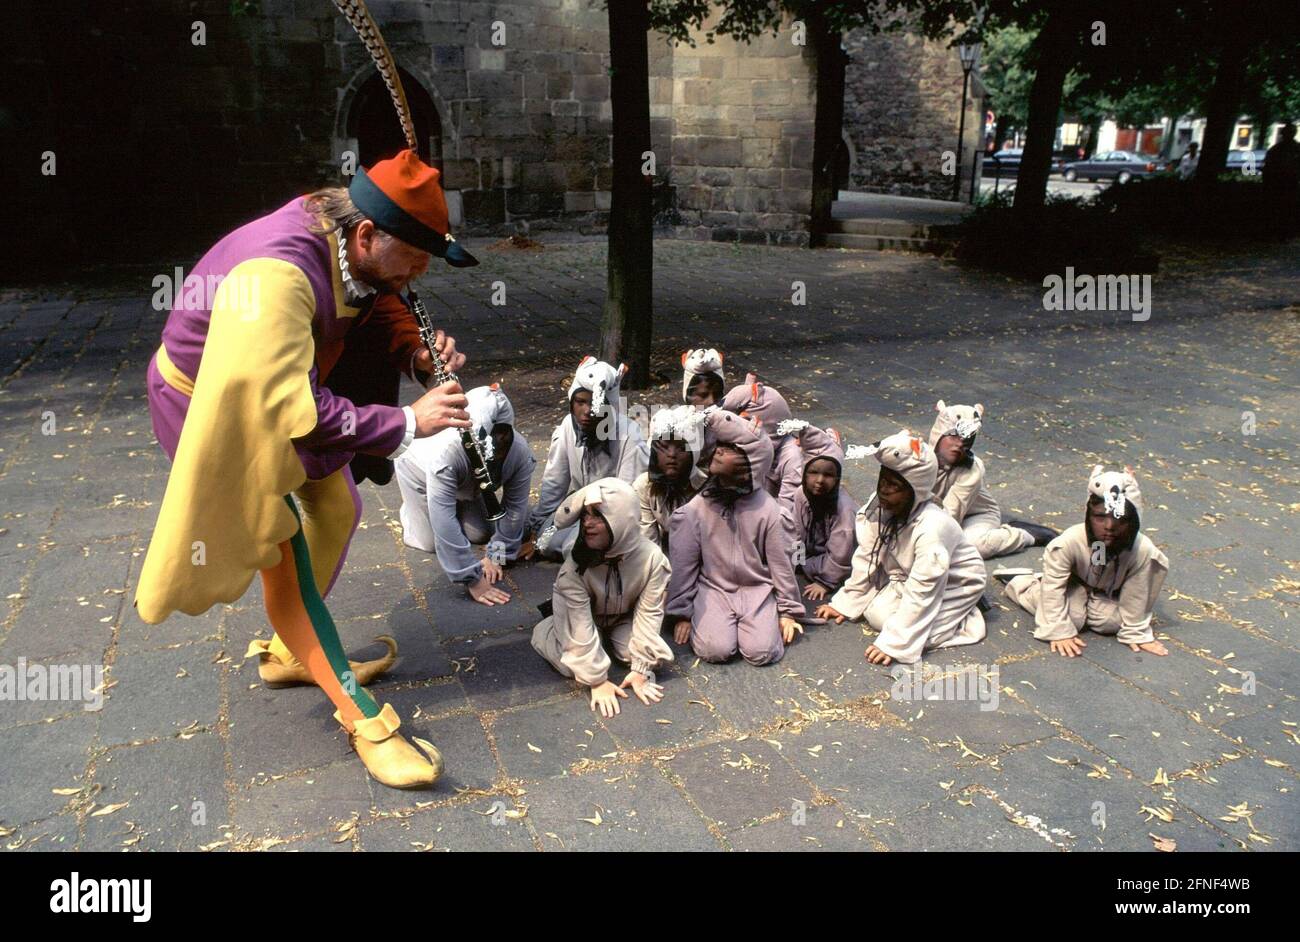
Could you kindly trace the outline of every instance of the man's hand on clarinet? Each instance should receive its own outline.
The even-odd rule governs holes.
[[[428,437],[448,427],[464,428],[470,425],[467,409],[467,399],[458,383],[450,381],[428,391],[411,405],[416,417],[416,427],[415,438]]]
[[[456,373],[462,368],[466,360],[466,356],[456,350],[456,346],[454,338],[447,335],[441,330],[437,330],[435,334],[435,347],[438,351],[443,362],[450,372]],[[418,351],[415,356],[415,367],[426,373],[433,373],[433,360],[432,355],[426,347]]]

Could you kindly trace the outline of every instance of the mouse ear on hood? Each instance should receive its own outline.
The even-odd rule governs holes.
[[[945,401],[941,399],[936,402],[935,408],[935,412],[942,412],[946,407]]]
[[[1103,465],[1096,465],[1091,474],[1088,487],[1090,497],[1096,497],[1102,500],[1107,510],[1117,518],[1124,516],[1126,510],[1125,503],[1130,504],[1140,515],[1143,509],[1141,492],[1135,476],[1129,468],[1125,467],[1123,471],[1105,471]]]
[[[973,408],[976,415],[978,417],[981,419],[984,417],[986,411],[983,404],[976,402]]]

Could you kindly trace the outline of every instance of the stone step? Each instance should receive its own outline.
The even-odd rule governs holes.
[[[930,225],[902,220],[886,219],[855,218],[857,219],[833,219],[831,232],[859,235],[888,237],[924,239],[930,235]]]
[[[868,235],[853,233],[841,233],[834,232],[827,234],[827,247],[883,251],[888,250],[923,252],[932,252],[940,250],[949,244],[946,240],[913,237]]]

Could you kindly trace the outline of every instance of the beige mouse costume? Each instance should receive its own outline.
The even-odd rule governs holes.
[[[588,355],[579,365],[569,389],[570,414],[553,432],[536,505],[531,514],[529,528],[537,537],[537,551],[546,558],[562,559],[572,546],[577,534],[575,527],[554,527],[553,514],[563,500],[580,489],[605,477],[616,477],[631,485],[648,466],[649,450],[638,425],[622,413],[620,383],[627,370],[624,364],[617,368]],[[582,390],[592,393],[592,411],[603,416],[590,436],[585,433],[572,414],[574,396]]]
[[[878,462],[904,476],[914,493],[913,509],[892,538],[882,539],[882,530],[892,530],[893,520],[874,495],[856,514],[857,545],[848,581],[828,602],[836,611],[850,619],[864,618],[879,634],[873,645],[900,663],[916,663],[925,650],[976,643],[986,636],[985,622],[977,606],[987,579],[982,559],[954,520],[931,496],[938,467],[932,448],[904,430],[881,441],[873,453]]]
[[[966,464],[939,468],[934,496],[962,527],[967,538],[985,559],[1011,554],[1034,545],[1034,535],[1023,529],[1003,523],[999,506],[989,491],[985,479],[985,467],[980,457],[971,454]],[[937,414],[929,436],[930,447],[936,449],[940,438],[951,434],[966,439],[974,438],[981,428],[985,409],[979,402],[973,406],[947,404],[940,399],[936,405]]]
[[[611,546],[602,556],[584,555],[581,534],[561,567],[552,590],[552,613],[534,628],[532,647],[561,673],[587,686],[597,686],[608,680],[611,664],[601,639],[607,635],[616,658],[653,681],[656,668],[673,660],[673,652],[661,635],[670,570],[668,561],[658,546],[641,536],[638,520],[638,498],[629,485],[616,478],[604,478],[570,495],[556,511],[557,526],[578,526],[584,508],[594,505],[604,518],[611,532]]]
[[[1045,642],[1072,638],[1086,628],[1102,634],[1115,635],[1122,643],[1137,644],[1153,642],[1152,613],[1168,570],[1168,559],[1145,534],[1138,532],[1130,548],[1115,554],[1106,554],[1103,547],[1090,541],[1087,522],[1072,526],[1049,544],[1044,552],[1042,573],[1014,577],[1004,589],[1010,598],[1035,617],[1034,637]],[[1140,525],[1142,498],[1135,478],[1130,470],[1107,472],[1098,464],[1090,475],[1089,494],[1105,500],[1107,510],[1119,518],[1131,510]]]

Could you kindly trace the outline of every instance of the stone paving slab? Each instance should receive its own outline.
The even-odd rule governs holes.
[[[529,638],[558,566],[525,562],[506,571],[510,603],[486,610],[449,583],[433,557],[401,545],[397,489],[362,485],[363,521],[329,603],[350,654],[373,658],[381,632],[398,639],[402,659],[371,690],[403,717],[403,730],[438,743],[448,766],[432,791],[395,792],[368,779],[316,688],[267,689],[243,654],[250,640],[268,635],[257,579],[238,604],[145,626],[130,605],[168,465],[153,439],[141,378],[162,326],[146,276],[0,295],[0,665],[105,664],[104,709],[59,700],[0,700],[0,847],[11,849],[364,851],[369,850],[1145,850],[1161,835],[1185,850],[1297,850],[1297,679],[1300,675],[1300,488],[1291,454],[1298,411],[1300,255],[1295,245],[1166,266],[1153,282],[1153,316],[1043,310],[1041,289],[912,255],[656,243],[656,383],[631,398],[651,408],[678,401],[680,350],[705,343],[724,349],[732,381],[753,369],[784,391],[796,412],[864,443],[904,427],[928,431],[936,398],[986,404],[980,448],[1003,511],[1064,527],[1081,518],[1084,476],[1096,461],[1133,465],[1148,504],[1143,527],[1172,560],[1155,625],[1172,653],[1163,660],[1095,636],[1082,659],[1060,659],[1031,637],[1031,621],[990,584],[987,640],[926,658],[943,671],[999,669],[999,705],[894,698],[892,675],[861,657],[872,635],[857,624],[810,626],[776,666],[701,664],[686,647],[660,676],[667,699],[652,708],[630,699],[616,718],[597,718],[580,691],[532,652]],[[575,241],[524,255],[483,250],[481,268],[426,276],[421,292],[471,357],[467,381],[502,381],[541,465],[573,365],[596,344],[604,295],[604,244]],[[860,501],[874,489],[872,463],[848,465],[844,486]],[[507,309],[486,303],[495,280],[509,286]],[[1005,564],[1035,567],[1042,550],[1028,550]],[[808,305],[791,305],[791,282],[804,281]]]

